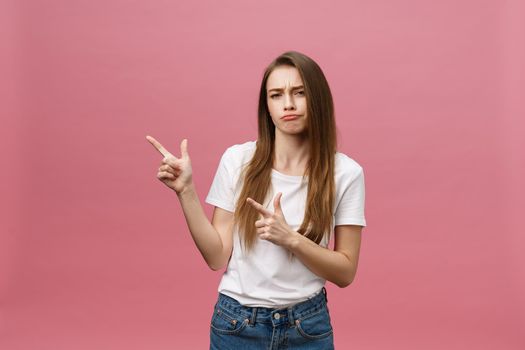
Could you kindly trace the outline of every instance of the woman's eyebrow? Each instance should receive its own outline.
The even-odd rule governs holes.
[[[281,88],[271,88],[273,89],[269,89],[268,92],[273,91],[282,91],[285,89]],[[305,87],[302,85],[298,85],[300,86],[295,86],[291,88],[291,90],[295,90],[300,89]]]

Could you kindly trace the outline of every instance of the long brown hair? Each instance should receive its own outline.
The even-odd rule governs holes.
[[[245,182],[237,202],[234,217],[234,223],[238,225],[244,247],[249,252],[253,248],[257,238],[255,222],[260,216],[257,210],[245,200],[249,197],[260,203],[264,203],[271,185],[271,177],[274,160],[275,128],[268,109],[266,86],[269,75],[278,66],[291,66],[297,69],[303,81],[307,106],[307,122],[306,133],[309,146],[309,160],[303,177],[308,176],[307,202],[303,222],[297,231],[315,242],[319,244],[325,235],[330,235],[334,213],[335,187],[334,170],[337,145],[333,100],[328,83],[320,67],[310,57],[295,51],[289,51],[280,55],[269,64],[264,73],[260,89],[258,112],[258,138],[255,152],[251,160],[242,170],[240,180]]]

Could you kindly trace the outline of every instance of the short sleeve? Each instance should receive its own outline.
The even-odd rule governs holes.
[[[361,167],[356,177],[346,184],[346,188],[344,188],[342,197],[336,209],[335,216],[334,226],[343,225],[355,225],[366,226],[365,213],[364,211],[365,207],[365,191],[364,172],[362,167]]]
[[[208,194],[204,202],[211,204],[234,213],[234,200],[233,179],[233,175],[231,172],[231,162],[228,148],[223,154],[220,161]]]

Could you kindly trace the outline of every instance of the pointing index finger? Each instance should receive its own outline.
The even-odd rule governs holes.
[[[272,213],[268,211],[259,203],[252,199],[248,197],[247,200],[247,201],[265,217],[273,215],[272,214]]]
[[[161,154],[165,157],[171,156],[171,153],[164,148],[157,140],[152,137],[148,135],[146,138]]]

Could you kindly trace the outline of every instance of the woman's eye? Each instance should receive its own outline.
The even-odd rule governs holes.
[[[274,94],[270,95],[270,98],[272,98],[280,96],[282,94]],[[304,95],[304,91],[299,91],[295,94],[299,94]]]

